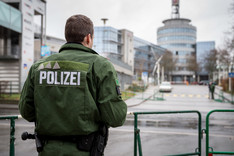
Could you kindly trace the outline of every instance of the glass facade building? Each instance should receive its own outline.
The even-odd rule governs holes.
[[[105,27],[95,27],[94,30],[94,41],[93,46],[94,50],[98,52],[100,55],[105,56],[108,54],[110,54],[114,55],[118,58],[120,58],[121,54],[121,33],[116,29],[112,27],[107,27],[103,26]]]
[[[41,16],[41,26],[45,27],[46,0],[39,0],[35,1],[29,0],[12,1],[8,0],[1,0],[0,3],[0,67],[0,84],[2,93],[19,93],[21,90],[28,74],[30,68],[34,61],[34,53],[35,49],[34,42],[34,16]],[[44,42],[45,31],[42,31],[40,37],[40,47]]]
[[[134,70],[134,75],[137,75],[135,76],[140,77],[143,72],[148,74],[148,77],[152,77],[152,73],[155,65],[155,63],[160,56],[163,55],[166,50],[166,49],[156,45],[149,42],[136,37],[134,37],[134,53],[135,51],[134,60],[134,65],[135,63]]]
[[[10,59],[8,58],[15,59],[19,59],[20,55],[20,45],[19,47],[20,41],[20,35],[22,32],[22,14],[20,11],[13,7],[7,4],[0,1],[0,12],[1,12],[3,16],[0,16],[0,57],[1,59],[5,58]]]
[[[141,77],[142,73],[147,73],[147,77],[151,77],[156,60],[167,50],[156,45],[139,38],[133,36],[133,33],[125,29],[119,30],[112,27],[106,26],[100,27],[94,27],[94,38],[93,49],[103,56],[108,58],[114,65],[117,70],[119,79],[120,79],[120,83],[126,83],[122,81],[127,81],[128,84],[131,84],[129,79],[132,79],[133,75],[136,77]],[[118,71],[118,67],[122,67],[122,69],[126,69],[132,73],[125,73],[121,70]]]
[[[101,55],[105,57],[110,60],[113,64],[118,74],[119,82],[120,80],[121,89],[125,89],[126,87],[132,83],[133,70],[134,66],[133,57],[133,42],[132,44],[133,33],[129,31],[125,30],[119,30],[109,26],[103,26],[99,27],[95,27],[94,30],[94,38],[93,49]]]
[[[198,81],[204,80],[208,80],[208,72],[205,70],[204,65],[204,56],[206,56],[206,54],[212,50],[216,49],[215,48],[215,42],[213,41],[206,41],[202,42],[197,42],[196,47],[197,53],[196,58],[197,56],[197,61],[199,64],[201,68],[201,71],[198,73],[199,79]]]
[[[162,47],[167,49],[173,53],[173,58],[176,59],[176,65],[174,70],[172,74],[172,81],[178,82],[185,81],[189,81],[189,82],[193,81],[195,75],[194,71],[191,71],[188,67],[188,65],[193,58],[196,58],[196,27],[195,27],[190,24],[191,20],[182,18],[173,18],[175,19],[171,19],[165,20],[163,22],[164,26],[158,28],[157,33],[157,41],[158,45]]]

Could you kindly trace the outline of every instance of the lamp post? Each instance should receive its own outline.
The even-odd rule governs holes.
[[[218,68],[218,73],[219,83],[217,84],[221,85],[221,79],[220,68],[221,68],[219,63]]]
[[[232,80],[230,76],[229,77],[229,91],[232,91],[231,84],[232,86],[231,81]],[[233,72],[232,71],[233,65],[232,61],[229,66],[229,73]]]
[[[105,41],[106,43],[105,37],[106,33],[106,29],[105,24],[106,26],[106,21],[108,21],[108,18],[104,18],[100,19],[102,20],[104,25],[103,36],[103,53],[105,53],[106,49],[105,48],[105,43],[106,45]]]
[[[106,24],[106,21],[108,21],[108,18],[103,18],[101,19],[103,22],[105,27]]]
[[[157,70],[158,82],[158,86],[159,84],[160,75],[160,71],[159,67],[160,69],[160,64],[159,64],[163,56],[159,56],[161,57],[155,62],[155,64],[152,74],[154,77],[155,75],[156,70]]]

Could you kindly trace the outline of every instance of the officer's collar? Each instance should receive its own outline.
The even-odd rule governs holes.
[[[80,43],[68,42],[62,46],[59,51],[59,53],[64,51],[65,50],[77,50],[91,53],[96,54],[98,55],[99,54],[92,49],[87,47],[86,47]]]

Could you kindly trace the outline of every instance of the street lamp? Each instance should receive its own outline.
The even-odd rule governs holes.
[[[232,71],[233,66],[233,62],[231,62],[229,66],[229,73],[233,72]],[[231,81],[232,80],[230,76],[229,77],[229,91],[232,91],[231,84],[232,86]]]
[[[106,29],[105,24],[106,26],[106,21],[108,21],[108,18],[103,18],[100,20],[102,20],[104,25],[103,34],[103,53],[106,51],[105,46],[106,42],[105,44],[106,41],[105,40]]]
[[[105,27],[106,24],[106,21],[108,21],[108,18],[103,18],[101,19],[103,22]]]
[[[157,69],[158,83],[159,86],[160,72],[160,64],[159,64],[163,56],[164,55],[160,56],[160,57],[155,63],[155,64],[152,74],[154,77],[156,70]]]

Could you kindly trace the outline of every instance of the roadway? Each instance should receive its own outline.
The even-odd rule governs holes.
[[[173,154],[189,153],[194,152],[198,146],[197,115],[192,113],[193,114],[177,114],[145,115],[140,115],[138,121],[142,143],[142,148],[144,156],[150,156],[155,155],[157,156]],[[202,128],[205,129],[205,119],[208,112],[215,109],[234,109],[234,105],[229,103],[222,103],[211,100],[208,97],[208,90],[207,86],[197,86],[173,85],[173,91],[170,93],[166,93],[163,95],[164,101],[153,99],[153,95],[157,88],[157,87],[150,86],[143,95],[139,94],[134,98],[127,100],[128,110],[130,112],[165,111],[188,110],[197,110],[201,112],[202,118]],[[210,119],[211,126],[210,129],[210,144],[215,150],[222,151],[234,151],[234,113],[214,113]],[[134,138],[133,115],[128,115],[124,126],[117,128],[110,128],[110,134],[108,144],[104,154],[107,156],[126,156],[133,155],[133,144]],[[21,132],[26,131],[33,132],[33,124],[25,121],[22,119],[16,121],[16,142],[15,146],[16,150],[16,156],[36,156],[34,141],[32,140],[23,142],[20,138]],[[0,156],[8,156],[9,140],[9,121],[0,121],[0,139],[5,140],[0,142]],[[202,155],[205,155],[205,134],[202,140]],[[12,111],[13,108],[10,109],[11,114],[18,113],[17,111]],[[8,112],[0,110],[5,114]]]
[[[198,125],[197,114],[190,113],[192,114],[178,114],[146,115],[139,115],[138,120],[139,118],[138,124],[140,127],[143,154],[147,156],[155,155],[157,156],[174,154],[193,153],[198,146],[198,130],[197,132]],[[138,93],[137,98],[133,99],[127,100],[128,108],[128,112],[150,112],[154,111],[158,112],[167,111],[177,111],[196,110],[200,112],[202,117],[202,129],[206,129],[205,125],[206,114],[212,110],[219,109],[234,109],[234,105],[229,103],[222,103],[209,99],[208,86],[188,85],[173,85],[173,91],[170,93],[164,93],[163,95],[164,101],[157,100],[153,100],[153,94],[157,88],[151,86],[143,95]],[[234,113],[213,113],[210,117],[210,146],[214,148],[215,151],[234,151]],[[108,146],[106,150],[107,155],[116,155],[112,153],[117,153],[122,156],[133,155],[133,115],[128,115],[127,119],[124,126],[120,128],[111,129],[111,134]],[[205,155],[205,133],[202,141],[202,155]],[[217,100],[220,97],[216,96]],[[146,102],[145,99],[149,98]]]

